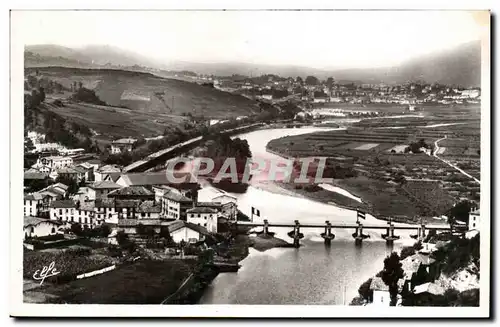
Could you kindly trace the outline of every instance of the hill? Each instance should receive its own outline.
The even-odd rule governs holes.
[[[39,67],[25,69],[25,75],[35,76],[40,81],[46,81],[38,85],[47,85],[48,82],[60,84],[64,90],[60,92],[47,93],[47,102],[58,100],[62,100],[65,106],[50,106],[46,108],[70,120],[87,126],[100,134],[116,136],[156,136],[163,133],[166,128],[182,127],[189,121],[189,117],[208,119],[227,119],[250,115],[259,112],[257,103],[239,95],[234,95],[209,87],[182,81],[163,78],[147,73],[105,69],[89,69],[58,67]],[[94,91],[99,100],[107,105],[100,105],[78,102],[71,99],[73,94],[70,90],[80,84],[84,88]]]

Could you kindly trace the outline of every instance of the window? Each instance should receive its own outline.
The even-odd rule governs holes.
[[[205,216],[204,219],[207,220],[207,216]]]
[[[476,224],[474,223],[473,223],[472,226],[474,229]]]
[[[84,221],[85,224],[89,223],[88,222],[88,218],[85,218]]]
[[[74,222],[74,217],[71,217],[71,222]]]
[[[70,211],[66,208],[65,211],[67,213]]]
[[[59,209],[59,215],[62,215],[62,209]]]
[[[78,217],[78,222],[81,223],[81,217]]]
[[[205,228],[207,225],[207,223],[205,223],[204,226]]]
[[[53,235],[55,233],[55,229],[56,228],[52,227],[51,232]]]
[[[79,208],[78,213],[80,216],[81,214],[81,210]]]
[[[145,213],[141,213],[141,217],[145,217]]]
[[[198,214],[198,217],[200,217],[200,214]]]
[[[30,230],[30,233],[34,233],[34,230],[35,232],[33,225]]]
[[[151,216],[150,213],[147,213],[147,217],[150,217]]]

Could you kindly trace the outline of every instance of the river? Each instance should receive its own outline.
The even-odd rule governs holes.
[[[337,305],[348,304],[357,294],[357,290],[361,283],[374,275],[383,268],[383,260],[391,251],[400,249],[403,244],[410,244],[415,241],[409,237],[410,231],[396,231],[402,238],[389,248],[380,235],[383,231],[363,230],[371,236],[360,246],[355,246],[352,236],[353,230],[333,230],[336,237],[329,248],[324,246],[323,240],[319,235],[323,230],[303,229],[305,236],[301,241],[302,246],[298,249],[288,248],[277,248],[261,252],[250,248],[250,255],[240,262],[242,268],[236,273],[222,273],[217,276],[200,300],[200,304],[322,304]],[[354,223],[356,219],[356,212],[292,195],[272,183],[272,182],[253,181],[245,194],[232,194],[238,198],[238,206],[241,211],[250,216],[252,205],[260,210],[260,217],[254,217],[254,222],[267,218],[270,222],[291,223],[296,219],[303,223],[322,223],[326,220],[336,223]],[[265,147],[270,140],[280,137],[335,129],[327,128],[308,127],[291,129],[265,129],[239,135],[237,136],[248,141],[254,158],[275,159],[279,157],[266,151]],[[204,187],[199,194],[200,200],[208,202],[217,191],[211,187]],[[290,230],[283,228],[270,228],[278,237],[291,242],[286,233]],[[367,214],[364,224],[377,225],[387,225],[386,221],[378,220]]]

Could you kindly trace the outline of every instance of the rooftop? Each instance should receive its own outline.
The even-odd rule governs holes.
[[[100,181],[92,184],[90,187],[94,189],[119,189],[123,186],[117,184],[113,182],[107,181]]]
[[[114,199],[96,199],[95,202],[95,207],[98,208],[114,208],[115,204],[115,203]]]
[[[75,203],[71,200],[54,200],[50,205],[51,208],[74,208],[76,207]]]
[[[112,142],[112,144],[130,144],[132,145],[136,143],[137,141],[136,139],[130,138],[121,138],[123,139],[119,139]]]
[[[370,285],[370,290],[379,291],[389,291],[389,290],[388,286],[384,283],[381,277],[373,277],[372,281]]]
[[[185,227],[193,230],[203,235],[210,235],[210,234],[207,229],[201,226],[194,224],[181,220],[176,220],[172,222],[171,222],[166,225],[168,228],[169,232],[174,232],[180,229]]]
[[[163,197],[170,200],[178,202],[189,203],[193,202],[193,200],[183,195],[179,192],[176,190],[171,190],[167,191],[167,189]]]
[[[48,176],[48,174],[44,173],[29,171],[28,172],[24,172],[24,179],[38,180],[42,180],[47,178]]]
[[[143,186],[127,186],[129,187],[124,187],[113,191],[108,194],[108,197],[132,196],[154,196],[154,193],[149,190]]]
[[[444,294],[444,289],[436,284],[428,282],[428,283],[423,284],[415,286],[414,290],[414,294],[428,293],[436,295],[440,295]]]
[[[170,179],[165,172],[153,172],[149,173],[147,172],[145,173],[137,173],[123,174],[120,178],[128,185],[146,186],[159,185],[174,185],[172,184],[183,185],[181,184],[187,185],[198,184],[196,183],[188,183],[192,175],[188,172],[174,172],[173,176],[177,179],[185,177],[186,182],[182,183],[175,183],[175,181]]]
[[[24,218],[23,227],[34,226],[40,223],[47,222],[47,223],[51,223],[56,225],[60,225],[61,223],[57,221],[46,219],[35,217],[30,217],[24,216]]]
[[[68,167],[65,167],[57,169],[57,173],[60,174],[77,174],[81,172],[75,169],[76,168]]]
[[[153,201],[143,201],[139,206],[139,212],[144,213],[160,213],[161,211],[161,207]]]
[[[27,194],[24,196],[24,200],[30,200],[37,201],[42,200],[43,197],[42,194],[38,193],[30,193],[32,194]]]
[[[218,212],[217,210],[212,208],[206,207],[196,207],[186,210],[187,213],[207,213],[214,214]]]
[[[121,168],[119,166],[115,165],[106,165],[101,167],[96,171],[103,173],[120,172],[121,172]]]

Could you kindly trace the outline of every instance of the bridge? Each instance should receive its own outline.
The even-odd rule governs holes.
[[[304,236],[300,231],[301,228],[324,228],[325,232],[320,235],[325,239],[325,244],[329,245],[336,236],[332,233],[332,229],[351,229],[356,230],[352,235],[355,240],[356,244],[360,244],[362,240],[370,237],[369,235],[363,234],[363,229],[385,230],[387,232],[381,236],[383,237],[389,245],[401,237],[394,234],[395,230],[416,230],[417,234],[411,237],[421,240],[425,238],[427,230],[440,231],[451,231],[451,227],[441,226],[432,226],[423,224],[408,226],[396,226],[390,221],[387,222],[388,226],[378,225],[364,225],[359,221],[355,224],[340,224],[332,225],[328,220],[323,224],[319,224],[315,223],[311,224],[300,224],[298,220],[295,220],[293,224],[289,223],[270,223],[267,219],[262,222],[237,222],[237,226],[246,227],[263,227],[263,231],[258,234],[273,235],[269,230],[270,227],[292,228],[294,229],[288,233],[288,236],[294,239],[294,244],[297,248],[300,246],[299,242]]]
[[[203,137],[199,136],[178,144],[151,154],[141,160],[134,162],[123,169],[123,173],[143,172],[158,167],[163,168],[167,160],[171,159],[196,146],[202,143]],[[254,123],[256,124],[247,125],[222,131],[219,134],[235,134],[243,132],[253,128],[263,126],[263,123]]]

